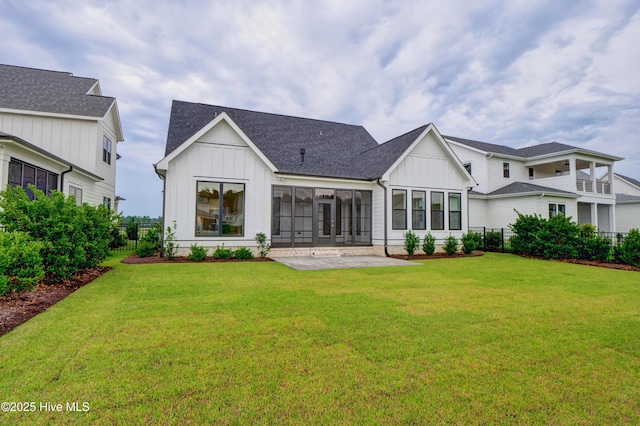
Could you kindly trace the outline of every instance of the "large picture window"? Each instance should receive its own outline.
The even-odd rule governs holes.
[[[231,237],[244,235],[244,214],[245,192],[244,184],[219,182],[211,182],[197,181],[196,206],[196,217],[195,236],[227,236]]]
[[[431,192],[431,230],[444,230],[444,192]]]
[[[417,230],[426,230],[426,191],[412,191],[412,229]]]
[[[407,190],[393,189],[392,192],[392,206],[393,210],[392,221],[392,229],[397,230],[407,230]]]
[[[8,184],[15,187],[22,187],[32,201],[35,196],[28,188],[28,184],[33,184],[38,189],[49,195],[53,190],[57,190],[58,184],[58,175],[49,171],[12,158],[9,163]]]
[[[449,193],[449,230],[462,230],[461,199],[461,193]]]

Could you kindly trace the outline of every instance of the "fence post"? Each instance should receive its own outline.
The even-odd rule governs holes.
[[[505,251],[504,233],[504,228],[501,228],[501,241],[502,239],[501,248],[501,252],[504,253]]]
[[[483,251],[485,252],[487,251],[486,236],[486,226],[483,226]]]

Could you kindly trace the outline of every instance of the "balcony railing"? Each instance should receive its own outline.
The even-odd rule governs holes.
[[[576,185],[577,191],[584,192],[592,192],[590,193],[596,192],[600,194],[611,194],[611,184],[608,182],[603,182],[599,181],[595,182],[596,191],[593,190],[594,182],[590,180],[582,179],[576,179]]]

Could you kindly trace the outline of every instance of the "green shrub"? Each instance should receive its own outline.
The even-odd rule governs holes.
[[[628,234],[624,239],[620,248],[620,258],[623,263],[634,266],[640,266],[640,231],[637,229],[631,229]]]
[[[580,244],[579,235],[579,226],[564,215],[559,215],[547,220],[538,215],[523,215],[518,212],[518,219],[510,227],[515,234],[511,239],[512,250],[517,253],[523,253],[547,259],[556,259],[577,258]]]
[[[40,252],[43,247],[42,243],[31,240],[28,234],[21,232],[0,232],[0,295],[12,294],[17,294],[24,290],[31,291],[36,284],[44,277],[44,271]]]
[[[190,246],[190,252],[188,256],[187,255],[188,259],[196,261],[201,261],[205,259],[207,255],[208,251],[206,248],[198,246],[197,243]]]
[[[461,238],[462,248],[463,253],[469,254],[475,250],[480,246],[482,239],[482,235],[478,233],[472,232],[466,233],[468,234],[463,234]]]
[[[213,253],[213,257],[216,259],[230,259],[233,255],[234,254],[232,250],[224,247],[223,243],[222,246],[217,246],[215,251]]]
[[[606,261],[610,258],[612,253],[611,240],[608,238],[600,237],[595,234],[595,227],[589,224],[585,224],[580,227],[580,234],[578,254],[579,258],[589,260]]]
[[[409,230],[403,235],[404,239],[404,249],[408,254],[409,256],[413,256],[416,250],[418,249],[420,241],[419,237],[411,230]]]
[[[435,252],[435,238],[429,231],[424,237],[422,245],[422,249],[426,255],[430,256],[434,254]]]
[[[255,239],[258,245],[258,251],[260,255],[261,258],[265,258],[268,253],[269,252],[271,247],[267,244],[267,238],[265,234],[263,233],[257,233]]]
[[[158,222],[149,227],[146,231],[144,235],[140,240],[140,241],[149,243],[155,245],[156,249],[160,247],[160,243],[162,232],[162,227]]]
[[[133,217],[131,217],[126,225],[126,235],[128,240],[137,241],[139,237],[138,226]]]
[[[456,253],[458,248],[458,242],[457,238],[452,235],[449,235],[449,236],[445,238],[445,243],[443,248],[445,252],[449,255],[452,255]]]
[[[21,231],[29,234],[32,240],[41,242],[43,246],[41,252],[45,273],[44,282],[49,283],[59,282],[72,277],[78,269],[96,265],[102,261],[109,254],[109,244],[117,218],[103,206],[93,207],[86,204],[77,207],[74,197],[66,197],[63,193],[55,191],[48,196],[33,186],[28,186],[36,198],[32,201],[21,187],[8,187],[0,193],[0,223],[4,224],[7,232]]]
[[[126,236],[122,233],[118,226],[114,226],[111,231],[111,240],[109,245],[111,249],[115,249],[119,247],[126,246],[127,242]]]
[[[164,255],[170,260],[174,260],[177,253],[178,246],[175,239],[176,222],[174,219],[173,223],[173,227],[168,226],[166,229],[166,233],[164,239]]]
[[[147,241],[139,241],[135,252],[137,256],[142,257],[148,257],[156,255],[159,246],[155,243]]]
[[[498,231],[490,231],[485,234],[485,246],[487,251],[498,251],[502,249],[503,241],[502,233]]]
[[[249,249],[245,247],[239,247],[234,251],[233,255],[236,259],[243,260],[253,259],[254,256],[252,251]]]

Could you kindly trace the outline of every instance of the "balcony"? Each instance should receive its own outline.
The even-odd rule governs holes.
[[[577,191],[581,192],[585,192],[611,195],[611,185],[609,182],[599,181],[595,182],[595,192],[593,187],[594,183],[592,180],[582,179],[576,179],[576,187]]]

